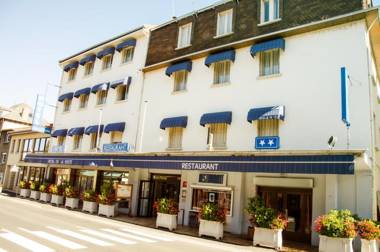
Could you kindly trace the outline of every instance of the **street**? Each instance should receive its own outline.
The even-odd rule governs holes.
[[[33,251],[37,252],[66,251],[76,250],[83,251],[142,251],[146,252],[151,251],[161,251],[165,252],[174,251],[195,251],[199,252],[220,251],[271,251],[267,249],[238,246],[215,241],[180,235],[158,230],[120,222],[100,217],[55,207],[48,204],[43,204],[29,200],[4,196],[0,194],[0,252]]]

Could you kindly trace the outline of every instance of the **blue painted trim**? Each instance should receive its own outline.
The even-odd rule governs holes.
[[[62,129],[58,130],[55,130],[51,136],[54,137],[62,136],[66,136],[67,135],[67,131],[69,130],[66,129]]]
[[[257,150],[264,149],[279,149],[280,147],[280,138],[277,136],[265,136],[263,137],[256,137],[255,140],[255,149],[259,149]],[[263,143],[265,144],[261,144],[261,141],[265,142]],[[271,145],[269,141],[273,141]]]
[[[166,128],[179,127],[186,128],[187,126],[188,117],[186,116],[179,116],[181,117],[177,117],[167,118],[163,119],[160,124],[160,129],[161,129],[165,130]]]
[[[235,50],[228,50],[221,52],[212,54],[207,57],[205,61],[205,65],[208,67],[212,64],[216,62],[222,61],[229,60],[233,62],[235,61]]]
[[[117,123],[111,123],[106,125],[104,129],[104,133],[107,133],[115,131],[123,132],[125,129],[125,122],[121,122]]]
[[[81,95],[86,95],[90,94],[91,90],[91,88],[89,87],[87,88],[85,88],[78,90],[74,93],[74,97],[77,98]]]
[[[209,113],[203,114],[200,120],[200,124],[201,126],[205,126],[207,124],[224,123],[231,124],[232,120],[232,113],[231,111],[227,111],[225,112]]]
[[[136,46],[136,39],[132,38],[130,39],[129,39],[121,43],[116,46],[116,50],[119,52],[125,48],[128,47],[132,47]]]
[[[165,73],[167,76],[171,76],[172,74],[173,73],[178,71],[185,70],[189,72],[191,72],[192,68],[192,61],[187,61],[183,62],[175,64],[172,65],[167,68]]]
[[[59,96],[58,100],[59,102],[63,102],[65,99],[69,99],[69,100],[73,99],[73,97],[74,93],[72,92],[64,94],[60,96]]]
[[[346,69],[347,68],[343,67],[341,69],[341,116],[342,120],[346,125],[348,128],[350,125],[349,119],[348,102],[348,93],[347,78],[347,74]]]
[[[259,52],[261,52],[274,49],[280,49],[285,50],[285,40],[282,38],[278,38],[278,39],[267,41],[255,44],[251,47],[251,53],[252,57],[256,57],[254,56]]]
[[[98,125],[91,125],[93,126],[89,126],[85,129],[84,134],[88,135],[92,133],[98,133],[98,127],[99,129]],[[103,132],[104,125],[100,125],[100,132]]]
[[[84,65],[89,62],[95,62],[96,58],[96,55],[94,54],[90,54],[92,55],[89,55],[85,57],[79,61],[79,64],[83,66]]]
[[[67,72],[72,69],[78,68],[79,63],[80,62],[77,61],[73,62],[69,64],[64,67],[64,71]]]
[[[107,48],[101,51],[97,54],[97,58],[101,59],[105,56],[107,55],[114,54],[115,49],[114,47],[110,47],[108,48]]]
[[[96,85],[92,87],[91,92],[94,93],[95,93],[101,89],[103,85],[106,85],[107,87],[107,91],[109,88],[109,82],[104,82],[106,83],[101,83]]]

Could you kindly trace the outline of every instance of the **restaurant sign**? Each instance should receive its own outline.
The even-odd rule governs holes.
[[[128,152],[130,147],[129,147],[128,143],[119,143],[115,144],[104,144],[103,147],[103,152],[113,153],[116,152]]]

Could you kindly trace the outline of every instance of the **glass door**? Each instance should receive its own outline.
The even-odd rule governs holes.
[[[151,181],[147,180],[143,180],[141,181],[140,182],[139,194],[138,205],[138,216],[141,217],[150,217],[151,215],[151,211],[150,211],[152,203],[151,202],[151,193],[150,189],[151,185]]]

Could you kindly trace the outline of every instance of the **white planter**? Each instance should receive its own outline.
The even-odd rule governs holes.
[[[58,206],[61,205],[63,205],[64,196],[60,195],[58,195],[52,194],[51,203],[52,204],[54,204]]]
[[[223,238],[223,223],[214,221],[211,221],[200,219],[199,232],[199,236],[205,235],[208,236],[214,237],[219,240]]]
[[[369,240],[361,239],[361,252],[379,252],[379,248],[378,245],[377,240]]]
[[[334,238],[320,235],[319,238],[319,251],[324,252],[338,252],[336,251],[343,252],[353,252],[353,248],[352,243],[353,239],[351,238]]]
[[[177,215],[166,214],[162,213],[157,213],[156,226],[156,228],[160,227],[164,227],[169,229],[171,231],[176,229],[177,227]]]
[[[20,196],[25,198],[30,197],[31,191],[30,189],[20,189]]]
[[[82,211],[85,211],[91,213],[91,214],[96,212],[97,210],[97,203],[95,202],[87,201],[83,201],[83,204]]]
[[[74,209],[78,208],[79,202],[79,198],[66,198],[65,203],[65,207],[71,207],[69,208]]]
[[[53,196],[49,193],[42,192],[41,191],[39,200],[45,202],[50,202],[51,200],[51,196]]]
[[[255,226],[253,240],[253,244],[254,246],[258,245],[273,248],[277,250],[281,250],[282,246],[282,229],[272,229],[256,227]]]
[[[31,190],[30,197],[31,198],[35,200],[39,200],[40,196],[40,191]]]
[[[98,216],[99,215],[105,215],[107,217],[114,217],[115,215],[115,205],[107,205],[99,204]]]

